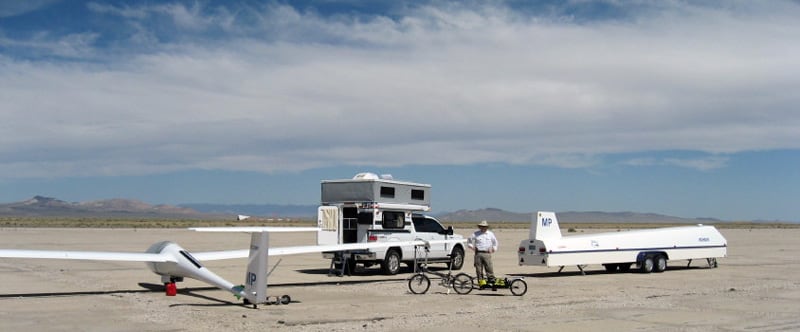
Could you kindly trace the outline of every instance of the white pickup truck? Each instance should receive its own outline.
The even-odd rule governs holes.
[[[434,218],[421,213],[430,210],[429,199],[430,185],[399,181],[369,173],[361,173],[352,179],[322,181],[322,205],[318,210],[318,228],[317,243],[322,245],[372,242],[398,242],[418,240],[455,240],[464,239],[462,235],[454,234],[452,227],[445,228]],[[332,259],[337,255],[346,255],[348,267],[354,268],[357,263],[365,266],[380,265],[385,274],[393,275],[399,273],[401,263],[412,265],[415,257],[415,248],[411,246],[398,246],[377,249],[322,253],[324,258]],[[431,244],[428,260],[434,262],[452,263],[452,268],[458,270],[463,266],[465,254],[464,242]]]

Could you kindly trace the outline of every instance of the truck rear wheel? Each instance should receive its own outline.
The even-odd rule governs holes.
[[[396,249],[391,249],[386,252],[386,256],[381,264],[382,271],[388,275],[395,275],[399,272],[400,268],[400,255]]]

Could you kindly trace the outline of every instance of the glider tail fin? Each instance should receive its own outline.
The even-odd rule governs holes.
[[[250,251],[245,279],[243,296],[253,303],[257,304],[266,302],[267,294],[267,277],[269,238],[269,232],[255,232],[251,234]]]
[[[540,240],[549,239],[556,239],[562,237],[558,222],[554,212],[540,211],[532,217],[532,224],[530,228],[530,239]]]

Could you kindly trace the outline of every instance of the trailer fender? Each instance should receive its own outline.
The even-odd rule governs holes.
[[[669,258],[667,253],[662,251],[642,251],[644,252],[639,252],[637,256],[636,261],[637,264],[641,264],[647,258],[654,258],[660,255],[666,257],[664,258],[668,260]]]

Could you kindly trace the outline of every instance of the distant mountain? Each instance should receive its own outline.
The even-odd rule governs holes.
[[[28,200],[14,203],[0,204],[0,216],[33,217],[103,217],[126,218],[187,218],[204,219],[218,217],[202,213],[189,208],[166,205],[151,205],[140,201],[128,199],[113,199],[83,202],[68,202],[54,198],[41,196],[36,196]]]
[[[649,213],[623,212],[601,212],[597,211],[583,212],[567,211],[569,212],[558,212],[557,215],[559,222],[575,223],[601,223],[606,222],[629,223],[704,223],[720,222],[721,220],[710,218],[692,219]],[[476,210],[462,210],[436,215],[439,220],[447,222],[457,222],[461,221],[470,222],[474,222],[483,220],[494,221],[523,222],[530,222],[532,217],[533,212],[523,213],[516,213],[494,208],[487,208]]]

